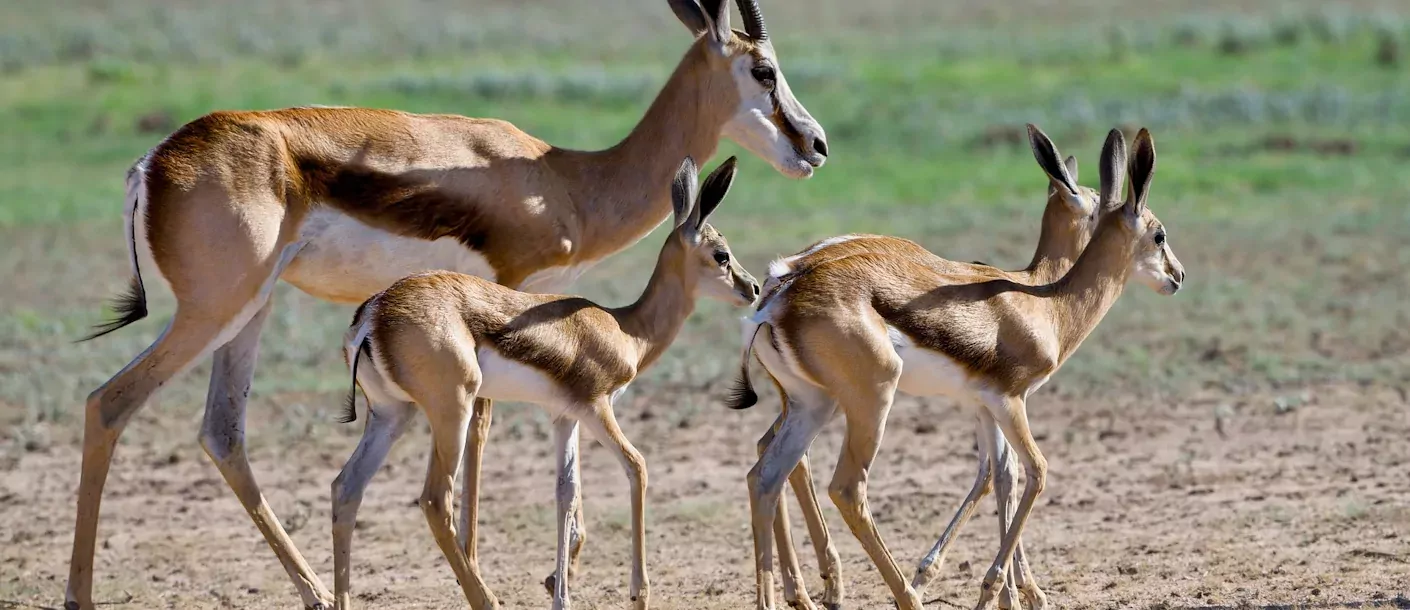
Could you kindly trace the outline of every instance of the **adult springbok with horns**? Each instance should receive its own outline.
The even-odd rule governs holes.
[[[1099,218],[1099,191],[1078,185],[1078,160],[1069,156],[1064,162],[1054,143],[1035,124],[1026,126],[1032,151],[1049,184],[1038,242],[1029,265],[1018,271],[1005,271],[979,263],[944,262],[955,272],[977,274],[1027,285],[1050,284],[1066,274],[1088,243]],[[974,512],[980,499],[995,489],[1001,532],[1007,531],[1015,506],[1016,467],[1013,453],[993,419],[983,409],[976,409],[976,438],[980,462],[974,485],[928,555],[922,560],[911,585],[919,593],[938,572],[953,539]],[[924,258],[932,255],[920,245],[907,239],[878,235],[853,234],[825,239],[796,254],[773,262],[764,290],[768,295],[785,280],[823,262],[860,254],[907,254]],[[824,586],[821,602],[824,608],[842,607],[844,594],[840,560],[816,497],[806,452],[789,480],[798,499],[817,556]],[[791,536],[785,503],[780,501],[774,526],[785,603],[800,610],[815,608],[806,591]],[[1021,541],[999,599],[999,608],[1014,608],[1020,593],[1031,609],[1044,608],[1047,600],[1032,575]],[[769,446],[789,407],[785,399],[780,417],[758,441],[759,455]],[[752,404],[758,399],[746,393],[735,404]],[[1118,131],[1108,137],[1121,138]]]
[[[133,274],[129,291],[116,303],[117,319],[100,327],[94,337],[133,323],[147,315],[145,280],[158,276],[174,293],[178,308],[158,340],[87,398],[82,465],[65,608],[92,610],[93,561],[101,496],[117,440],[135,412],[164,384],[213,352],[214,362],[200,442],[284,566],[307,607],[328,607],[331,597],[291,541],[260,492],[244,452],[245,405],[273,286],[281,279],[320,299],[356,304],[409,273],[438,268],[485,277],[510,287],[541,292],[642,238],[671,213],[669,186],[680,158],[710,159],[721,137],[731,138],[790,177],[808,177],[828,154],[823,130],[790,93],[755,0],[739,0],[745,32],[731,31],[728,4],[722,1],[668,0],[676,16],[697,37],[638,125],[618,144],[603,151],[583,152],[556,148],[502,121],[353,108],[298,108],[270,111],[213,113],[186,124],[142,157],[128,173],[124,226]],[[480,452],[492,418],[489,401],[477,401],[466,456],[465,497],[476,498]],[[460,534],[473,562],[476,504],[465,502]]]
[[[1097,325],[1133,277],[1164,294],[1174,294],[1186,277],[1167,240],[1165,228],[1146,205],[1156,160],[1151,134],[1143,129],[1136,137],[1129,169],[1133,189],[1124,202],[1118,201],[1126,160],[1125,142],[1117,131],[1106,141],[1101,160],[1100,218],[1089,242],[1066,275],[1048,284],[1031,286],[959,265],[911,247],[834,257],[784,277],[773,292],[765,295],[751,324],[741,370],[740,409],[754,396],[745,373],[750,353],[757,357],[782,391],[789,407],[776,434],[749,475],[759,608],[773,608],[772,534],[781,488],[822,428],[840,409],[847,422],[843,448],[829,491],[833,502],[880,572],[902,610],[920,610],[921,600],[904,578],[878,532],[866,501],[866,485],[895,393],[953,396],[981,409],[996,423],[1024,466],[1027,477],[1013,520],[983,581],[978,608],[988,607],[1002,584],[1033,504],[1045,485],[1047,465],[1028,427],[1025,399],[1057,371]]]

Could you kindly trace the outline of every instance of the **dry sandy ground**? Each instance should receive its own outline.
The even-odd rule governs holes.
[[[1214,391],[1179,397],[1075,401],[1047,392],[1030,403],[1036,430],[1051,465],[1050,482],[1024,537],[1040,582],[1057,608],[1410,607],[1410,406],[1403,389],[1340,385],[1276,394],[1234,395]],[[144,411],[132,424],[108,484],[97,564],[99,598],[116,608],[296,608],[300,602],[268,548],[194,441],[200,409],[165,404]],[[711,406],[686,419],[674,415],[672,395],[635,395],[620,407],[625,426],[650,463],[649,564],[655,608],[742,608],[753,604],[744,480],[756,439],[776,412],[769,401],[744,414]],[[526,407],[500,406],[489,456],[481,557],[486,577],[507,608],[546,607],[550,601],[539,583],[552,566],[552,461],[546,425]],[[929,547],[973,480],[972,424],[947,402],[898,402],[871,485],[871,501],[883,533],[907,573]],[[65,441],[37,451],[6,440],[0,459],[0,607],[51,607],[62,603],[78,465],[77,444]],[[425,468],[425,429],[408,434],[374,482],[363,507],[354,551],[356,596],[364,608],[463,608],[464,602],[414,503]],[[303,437],[280,433],[279,397],[251,406],[252,459],[268,496],[310,561],[332,585],[327,489],[361,428],[329,426]],[[601,447],[589,447],[584,455],[589,539],[573,600],[578,608],[626,608],[628,536],[627,484],[615,462]],[[929,608],[970,607],[997,540],[993,503],[986,499],[984,510],[965,530],[941,577],[926,595]],[[827,512],[842,555],[850,608],[891,608],[883,583],[830,505]],[[839,422],[816,446],[812,462],[822,477],[831,472],[841,427]],[[812,590],[821,590],[795,507],[794,525]]]

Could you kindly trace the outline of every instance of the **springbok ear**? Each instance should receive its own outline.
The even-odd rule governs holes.
[[[1078,161],[1075,156],[1069,155],[1063,163],[1068,171],[1070,176],[1074,183],[1079,183],[1079,172]]]
[[[1127,203],[1128,210],[1132,215],[1139,217],[1147,207],[1147,200],[1150,184],[1156,168],[1156,155],[1152,136],[1146,128],[1142,128],[1135,138],[1128,171],[1131,181],[1131,196]]]
[[[694,202],[698,193],[697,168],[693,159],[687,155],[677,172],[672,184],[672,198],[674,213],[674,228],[678,229],[685,225],[693,214]]]
[[[703,10],[698,0],[669,0],[670,7],[680,21],[697,37],[706,31],[708,24]]]
[[[1028,123],[1028,146],[1034,148],[1034,159],[1038,160],[1038,165],[1048,177],[1049,186],[1053,189],[1062,189],[1066,200],[1077,196],[1077,180],[1067,172],[1067,166],[1063,165],[1061,156],[1057,154],[1057,149],[1052,140],[1036,125]]]
[[[1127,151],[1123,133],[1118,129],[1111,129],[1101,151],[1099,172],[1100,176],[1100,189],[1101,205],[1103,210],[1111,209],[1120,203],[1120,199],[1124,186],[1127,161]]]
[[[698,215],[695,226],[698,228],[702,226],[727,195],[737,172],[737,158],[732,156],[717,167],[704,181],[701,187],[699,202],[693,212]]]
[[[730,6],[728,0],[701,0],[702,13],[707,23],[707,33],[715,44],[717,50],[723,50],[725,44],[731,40],[732,36],[730,25]]]

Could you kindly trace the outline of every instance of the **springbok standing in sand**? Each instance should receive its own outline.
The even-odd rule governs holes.
[[[847,424],[843,448],[829,491],[832,499],[880,572],[902,610],[920,610],[922,601],[904,579],[878,532],[866,501],[866,485],[896,390],[919,396],[945,395],[962,399],[987,411],[1023,463],[1027,478],[1015,514],[983,583],[978,608],[988,607],[1002,584],[1033,504],[1045,485],[1047,465],[1028,428],[1025,399],[1052,376],[1098,324],[1132,277],[1165,294],[1174,294],[1184,280],[1184,271],[1168,245],[1165,228],[1146,205],[1156,161],[1154,143],[1144,128],[1136,137],[1129,169],[1133,188],[1124,203],[1118,201],[1126,163],[1125,142],[1117,131],[1104,146],[1100,165],[1102,214],[1089,243],[1068,272],[1052,283],[1032,287],[906,248],[836,257],[782,278],[775,290],[764,297],[754,318],[741,369],[741,398],[752,396],[747,375],[747,356],[754,353],[778,385],[789,405],[780,428],[749,476],[759,608],[773,608],[771,537],[781,489],[822,427],[841,409]]]
[[[667,238],[646,288],[634,305],[605,309],[583,298],[522,293],[471,275],[435,272],[408,277],[368,300],[359,310],[347,334],[345,351],[355,382],[368,396],[369,421],[363,439],[333,485],[336,599],[339,610],[349,609],[350,547],[363,491],[419,405],[430,421],[433,445],[428,475],[420,503],[439,546],[453,568],[473,609],[493,608],[497,604],[453,532],[450,509],[452,484],[465,446],[466,429],[475,397],[535,403],[553,415],[558,463],[558,545],[552,607],[567,608],[569,556],[574,534],[571,522],[579,496],[578,423],[620,459],[630,481],[633,544],[630,593],[635,609],[648,608],[649,589],[645,567],[645,461],[618,426],[612,404],[639,373],[654,364],[675,338],[695,306],[697,295],[707,295],[742,307],[754,302],[761,288],[732,256],[724,237],[706,222],[728,191],[736,169],[732,156],[697,189],[695,163],[687,157],[673,183],[675,227]]]
[[[755,0],[738,0],[746,31],[731,31],[727,1],[668,0],[673,12],[697,38],[634,130],[615,147],[589,153],[553,147],[502,121],[352,108],[298,108],[259,112],[216,112],[186,124],[141,158],[128,173],[124,228],[133,272],[129,291],[116,302],[117,319],[100,327],[94,336],[117,330],[148,315],[144,280],[157,276],[172,289],[178,306],[170,323],[149,348],[88,397],[75,529],[65,607],[71,610],[92,610],[93,561],[102,491],[118,439],[131,417],[162,385],[214,352],[214,362],[200,442],[280,560],[307,607],[324,608],[332,598],[291,541],[259,490],[244,450],[245,408],[272,288],[280,278],[320,299],[355,304],[411,273],[435,268],[467,273],[526,290],[545,290],[642,238],[671,213],[668,185],[681,157],[711,158],[721,137],[731,138],[790,177],[806,178],[828,155],[823,130],[790,92]],[[476,498],[480,454],[492,419],[489,401],[477,401],[466,459],[465,497]],[[474,561],[476,503],[462,505],[462,542]]]
[[[1019,271],[1002,271],[980,263],[949,263],[959,270],[1028,285],[1051,284],[1068,271],[1088,243],[1098,220],[1099,191],[1078,185],[1078,163],[1073,156],[1064,161],[1051,140],[1038,127],[1027,125],[1031,149],[1049,184],[1037,247],[1028,266]],[[976,410],[976,429],[980,466],[973,486],[929,554],[922,561],[911,584],[918,592],[939,572],[943,559],[960,528],[971,517],[979,500],[997,485],[1001,533],[1007,530],[1013,515],[1016,466],[1010,449],[993,419],[984,410]],[[783,279],[825,262],[859,254],[908,252],[924,258],[931,255],[917,243],[901,238],[875,235],[853,234],[822,240],[799,253],[773,262],[763,290],[769,295]],[[817,501],[806,452],[789,479],[800,504],[817,556],[825,588],[821,603],[828,609],[842,606],[844,591],[839,559]],[[780,502],[774,527],[785,603],[794,608],[809,609],[814,607],[806,591],[792,543],[785,502]],[[1021,541],[999,600],[1000,608],[1013,608],[1021,591],[1030,608],[1044,608],[1047,599],[1032,577]],[[757,444],[761,457],[785,417],[788,403],[784,401],[783,412]],[[745,395],[737,397],[736,404],[753,404],[758,398]]]

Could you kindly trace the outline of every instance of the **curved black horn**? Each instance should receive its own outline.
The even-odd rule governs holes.
[[[761,12],[758,6],[757,0],[736,0],[744,23],[746,34],[751,38],[757,41],[763,41],[767,39],[768,35]]]

